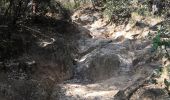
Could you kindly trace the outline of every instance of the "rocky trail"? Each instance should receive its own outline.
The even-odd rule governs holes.
[[[24,43],[19,46],[26,48],[27,52],[6,62],[0,62],[1,71],[0,74],[0,100],[169,100],[167,92],[159,86],[150,84],[150,78],[152,75],[154,70],[159,68],[161,62],[156,58],[152,52],[152,48],[151,41],[148,37],[148,32],[155,32],[155,26],[164,19],[151,18],[149,17],[146,18],[133,14],[131,19],[134,19],[126,24],[116,26],[116,25],[108,23],[108,19],[103,16],[101,12],[95,11],[88,7],[77,9],[72,16],[72,22],[75,24],[71,24],[65,21],[56,21],[43,18],[39,20],[38,24],[32,24],[21,25],[25,33],[13,33],[14,40],[18,39],[19,43]],[[47,27],[46,23],[51,23]],[[5,33],[9,29],[4,29]],[[1,67],[2,66],[8,66],[5,68]],[[4,32],[0,32],[0,34]]]
[[[145,38],[150,30],[149,31],[149,27],[141,25],[137,26],[138,20],[135,24],[130,24],[117,28],[112,25],[107,25],[106,27],[107,22],[103,18],[101,14],[97,12],[93,12],[87,9],[83,10],[79,10],[74,13],[71,19],[78,24],[81,34],[90,34],[91,38],[83,36],[78,40],[78,51],[80,55],[79,59],[75,59],[76,63],[75,67],[75,71],[73,79],[65,81],[65,82],[56,86],[60,89],[59,93],[54,93],[53,95],[60,100],[166,100],[167,94],[164,92],[159,95],[157,93],[162,90],[156,86],[152,86],[148,85],[144,86],[147,82],[143,82],[149,80],[149,78],[152,74],[154,69],[158,68],[160,62],[153,60],[151,52],[151,42],[149,39]],[[154,22],[151,26],[156,24],[160,21]],[[136,95],[136,91],[141,91]],[[146,28],[138,28],[140,27],[144,27]],[[85,28],[86,30],[82,30]],[[142,88],[143,90],[139,89]]]

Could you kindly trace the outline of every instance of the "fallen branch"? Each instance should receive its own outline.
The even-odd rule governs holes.
[[[24,25],[19,25],[29,31],[31,31],[37,33],[37,34],[42,36],[46,38],[50,38],[51,40],[51,37],[45,35],[40,31],[32,28]],[[63,36],[57,33],[55,34],[58,35],[60,37],[61,37]]]
[[[41,34],[43,33],[37,30],[24,25],[19,25],[22,27],[26,28],[26,29],[37,33]]]
[[[134,93],[140,88],[144,86],[144,85],[148,83],[148,82],[151,78],[152,75],[150,75],[150,76],[145,78],[141,78],[137,80],[135,81],[137,82],[135,82],[131,85],[125,89],[124,90],[120,90],[114,97],[114,100],[129,100],[133,94]]]

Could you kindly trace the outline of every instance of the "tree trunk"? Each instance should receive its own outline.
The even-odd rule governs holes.
[[[36,5],[35,0],[32,0],[32,11],[34,15],[36,12]]]

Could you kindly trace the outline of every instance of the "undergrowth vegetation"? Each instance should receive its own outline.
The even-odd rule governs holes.
[[[108,17],[110,19],[110,23],[111,22],[118,24],[123,24],[123,22],[129,21],[129,19],[131,16],[131,12],[130,5],[129,1],[125,0],[107,0],[106,4],[105,5],[104,15]]]
[[[121,21],[125,22],[128,17],[132,17],[129,15],[133,12],[135,12],[142,16],[150,16],[154,15],[159,16],[168,16],[170,12],[169,13],[170,9],[170,1],[168,0],[162,0],[158,1],[150,0],[129,0],[131,1],[127,0],[106,0],[105,6],[104,15],[108,16],[111,21],[115,23],[121,23]]]
[[[158,50],[160,54],[161,53],[164,55],[162,56],[169,57],[170,57],[169,54],[168,50],[167,49],[170,45],[169,34],[170,34],[168,30],[164,27],[162,25],[162,28],[161,26],[159,30],[158,28],[158,30],[155,37],[153,39],[153,48],[154,50]],[[164,49],[165,51],[166,52],[163,51]]]
[[[166,27],[161,26],[157,31],[155,36],[152,39],[152,44],[153,52],[154,52],[159,55],[161,55],[158,57],[162,57],[159,59],[162,59],[162,64],[159,69],[154,70],[153,76],[154,76],[152,80],[154,80],[153,83],[158,84],[163,84],[165,88],[168,92],[169,94],[170,92],[169,88],[170,84],[169,74],[170,72],[170,62],[169,64],[170,58],[169,50],[170,44],[170,38],[169,40],[170,33],[167,29]]]

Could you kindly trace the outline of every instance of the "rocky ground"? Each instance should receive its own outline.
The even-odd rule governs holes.
[[[152,85],[144,81],[148,81],[152,74],[154,69],[157,69],[161,63],[159,61],[154,59],[152,55],[151,41],[147,38],[148,32],[155,32],[150,28],[162,21],[162,19],[143,18],[140,16],[132,15],[133,22],[126,25],[116,27],[113,25],[107,25],[107,22],[103,16],[98,12],[93,11],[87,8],[76,11],[72,17],[73,21],[77,23],[79,26],[82,34],[90,34],[92,38],[82,37],[78,40],[78,49],[80,56],[76,61],[76,65],[74,77],[73,79],[66,81],[62,84],[57,85],[60,89],[59,94],[54,92],[54,96],[60,100],[130,100],[169,100],[166,92],[160,86]],[[85,28],[86,30],[82,30]]]
[[[63,27],[69,27],[59,33],[64,33],[56,36],[52,34],[49,35],[47,39],[36,40],[36,44],[32,44],[29,51],[29,56],[26,54],[22,60],[20,56],[21,61],[30,66],[31,73],[33,69],[34,74],[26,75],[30,72],[25,72],[24,68],[14,67],[19,65],[13,61],[10,62],[9,69],[18,68],[18,70],[13,70],[6,72],[0,72],[0,100],[70,100],[169,100],[167,92],[159,86],[153,85],[148,82],[153,72],[153,70],[159,68],[161,62],[152,55],[151,42],[147,37],[148,31],[154,32],[153,26],[162,21],[162,19],[145,18],[133,14],[132,17],[133,21],[128,23],[127,25],[122,25],[116,26],[108,24],[107,19],[99,12],[95,11],[88,7],[76,10],[72,17],[72,21],[75,23],[74,27],[62,26]],[[45,27],[39,30],[46,32]],[[54,33],[56,30],[47,29]],[[79,30],[69,33],[70,31],[75,30],[75,28]],[[33,27],[34,29],[38,29],[37,27]],[[15,73],[17,77],[14,77]],[[34,66],[39,66],[34,68]]]

